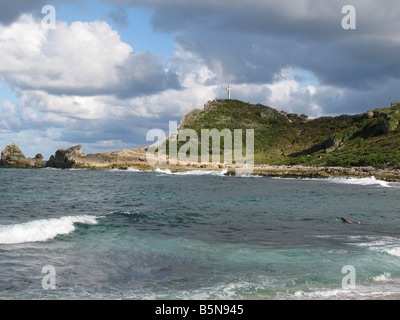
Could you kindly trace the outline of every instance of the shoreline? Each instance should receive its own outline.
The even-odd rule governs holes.
[[[47,161],[43,161],[43,158],[39,153],[35,159],[25,158],[21,152],[14,154],[10,154],[6,155],[3,149],[0,168],[43,168],[48,167],[66,169],[86,169],[90,170],[113,169],[125,169],[132,168],[144,171],[153,171],[157,169],[165,170],[167,169],[173,172],[193,171],[197,170],[204,171],[219,171],[226,170],[225,175],[239,175],[243,173],[247,175],[289,178],[336,178],[340,177],[347,178],[374,178],[388,182],[400,182],[400,169],[392,168],[378,168],[371,166],[358,167],[324,166],[280,165],[259,164],[250,166],[239,164],[234,164],[206,162],[190,162],[167,158],[165,163],[161,164],[155,159],[154,163],[149,163],[147,156],[145,147],[135,149],[85,155],[81,149],[81,144],[67,149],[60,149]]]
[[[388,182],[400,182],[400,169],[386,168],[376,168],[371,166],[365,167],[324,167],[310,166],[292,165],[294,166],[261,164],[255,165],[249,175],[258,176],[278,177],[283,178],[318,178],[322,179],[327,178],[369,178],[373,177],[376,179]],[[242,168],[243,166],[228,165],[207,163],[208,164],[165,164],[153,165],[146,163],[134,163],[126,163],[112,164],[105,166],[92,166],[87,164],[83,165],[77,163],[67,167],[59,167],[59,169],[75,169],[98,170],[106,170],[115,169],[122,170],[135,169],[143,171],[168,170],[172,172],[203,171],[219,171],[228,170],[224,175],[233,176],[237,175],[236,170]],[[0,168],[34,169],[47,168],[56,168],[58,167],[48,166],[42,163],[38,166],[22,166],[18,164],[9,163],[5,166],[0,164]]]
[[[369,166],[370,167],[313,167],[294,165],[296,166],[278,166],[260,165],[254,167],[253,174],[275,177],[296,178],[368,178],[375,177],[376,179],[388,182],[400,182],[400,169],[392,169],[390,168],[382,169]]]
[[[286,178],[318,178],[322,179],[329,178],[371,178],[371,177],[388,182],[400,182],[400,169],[382,169],[371,167],[353,167],[349,168],[345,167],[317,167],[301,166],[297,165],[293,166],[264,165],[256,165],[250,175],[259,176],[264,176]],[[209,167],[200,169],[195,167],[185,166],[164,165],[159,167],[161,169],[168,169],[172,172],[200,170],[210,170],[220,171],[224,169],[228,169],[226,175],[236,176],[236,169],[240,169],[240,166],[229,165],[218,169]]]

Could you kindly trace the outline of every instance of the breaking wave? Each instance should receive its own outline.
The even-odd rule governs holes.
[[[204,170],[195,170],[176,172],[172,172],[171,170],[167,169],[162,169],[156,168],[158,169],[154,170],[155,172],[167,175],[208,175],[219,176],[223,176],[227,173],[227,169],[226,169],[219,171],[212,170],[208,171]]]
[[[36,220],[24,223],[9,225],[0,225],[0,244],[16,244],[30,242],[43,242],[52,239],[58,235],[64,235],[73,232],[75,229],[74,223],[93,224],[98,224],[95,216],[82,215],[84,216],[66,216],[59,218],[44,219]]]
[[[393,185],[388,182],[381,180],[379,180],[372,176],[373,177],[367,178],[329,178],[328,181],[336,183],[348,184],[361,185],[361,186],[378,185],[384,187],[390,187]]]

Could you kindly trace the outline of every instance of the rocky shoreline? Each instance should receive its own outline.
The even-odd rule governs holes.
[[[275,166],[261,165],[254,167],[253,174],[273,177],[292,178],[335,178],[339,177],[348,178],[369,178],[373,177],[379,180],[383,180],[389,182],[400,182],[400,169],[393,169],[391,168],[383,169],[371,167],[318,167],[296,166]]]
[[[193,163],[177,161],[171,164],[153,165],[148,163],[146,157],[146,148],[144,147],[135,149],[85,155],[81,148],[81,144],[67,149],[60,149],[47,161],[43,161],[43,157],[39,154],[34,158],[26,158],[19,148],[17,144],[13,143],[5,148],[1,153],[0,168],[43,168],[48,167],[68,169],[69,168],[75,168],[92,170],[101,169],[125,169],[132,168],[142,170],[168,169],[172,172],[176,172],[198,170],[213,170],[217,171],[226,170],[226,175],[235,175],[240,166],[210,163]],[[252,171],[252,175],[256,175],[287,178],[330,178],[334,177],[357,178],[367,178],[374,177],[379,180],[383,180],[389,182],[400,182],[400,169],[392,168],[383,169],[371,167],[340,167],[288,166],[255,165]]]

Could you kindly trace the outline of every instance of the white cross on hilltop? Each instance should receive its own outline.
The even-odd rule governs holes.
[[[229,84],[226,90],[228,91],[228,99],[231,99],[231,87],[230,88]]]

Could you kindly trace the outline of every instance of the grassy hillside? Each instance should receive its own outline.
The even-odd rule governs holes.
[[[185,117],[180,127],[194,129],[200,138],[201,129],[214,129],[222,130],[226,128],[231,130],[238,129],[254,129],[255,163],[296,165],[361,166],[388,167],[400,167],[400,128],[398,124],[400,119],[400,103],[390,108],[382,108],[355,115],[343,115],[335,117],[323,117],[310,120],[304,115],[288,114],[260,104],[255,105],[236,100],[223,100],[219,99],[206,103],[204,110],[198,110],[189,117]]]

